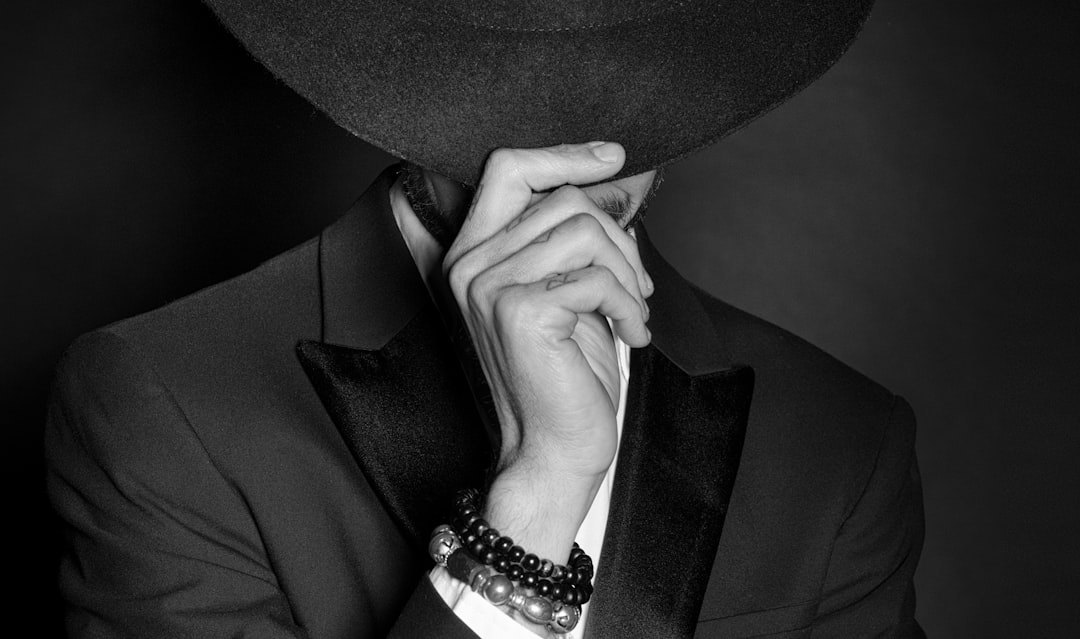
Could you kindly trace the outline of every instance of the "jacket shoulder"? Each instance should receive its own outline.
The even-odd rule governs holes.
[[[803,494],[809,503],[818,503],[841,520],[854,506],[883,454],[910,455],[914,442],[914,418],[906,402],[876,382],[803,339],[767,321],[732,306],[696,288],[697,295],[713,323],[723,347],[730,349],[732,359],[752,366],[755,374],[755,385],[743,459],[747,478],[760,478],[771,489]]]
[[[921,549],[923,530],[921,491],[915,455],[915,420],[909,404],[874,381],[792,333],[716,299],[697,288],[696,293],[732,358],[754,368],[755,386],[740,465],[709,588],[700,616],[718,633],[770,634],[813,626],[815,635],[848,636],[854,627],[877,636],[921,636],[914,621],[911,577]]]
[[[218,347],[241,338],[248,343],[272,338],[275,332],[310,333],[318,323],[318,239],[314,238],[261,264],[252,270],[186,296],[154,310],[113,323],[101,330],[115,334],[138,346],[153,349],[167,348],[170,343],[182,348],[197,346],[196,342],[208,342]]]
[[[161,388],[168,389],[172,402],[211,451],[235,449],[233,443],[260,429],[265,432],[271,424],[284,423],[283,411],[316,410],[318,405],[314,403],[294,352],[298,340],[319,338],[320,308],[318,277],[318,239],[307,242],[243,274],[143,314],[120,321],[78,338],[69,348],[58,368],[57,382],[109,385],[118,378],[120,367],[150,375]]]
[[[787,392],[796,392],[803,388],[805,392],[826,392],[837,394],[844,401],[871,408],[875,405],[890,405],[894,395],[879,384],[808,341],[770,322],[716,298],[696,286],[692,287],[713,324],[724,346],[735,360],[752,365],[760,382],[783,384]]]

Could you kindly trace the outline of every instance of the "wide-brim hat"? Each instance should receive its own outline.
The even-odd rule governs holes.
[[[475,184],[488,153],[499,147],[536,147],[595,140],[618,141],[627,149],[624,176],[660,167],[713,143],[784,101],[825,72],[848,48],[868,15],[873,0],[382,0],[207,0],[222,22],[265,67],[345,129],[392,154],[466,183]]]

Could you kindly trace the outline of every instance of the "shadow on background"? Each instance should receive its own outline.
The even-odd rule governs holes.
[[[1076,201],[1078,64],[1070,41],[1080,29],[1076,8],[988,9],[978,3],[881,0],[859,43],[822,81],[777,111],[705,153],[672,168],[650,216],[651,236],[684,274],[710,291],[815,342],[910,400],[920,418],[919,452],[924,476],[929,535],[918,577],[920,618],[931,637],[1076,636],[1075,602],[1080,600],[1080,484],[1074,459],[1080,447],[1072,395],[1080,385],[1075,364],[1080,358]],[[40,438],[50,370],[67,342],[86,330],[153,307],[240,272],[310,236],[343,211],[390,158],[340,131],[251,61],[196,1],[111,2],[42,2],[9,10],[0,41],[4,92],[0,184],[6,230],[1,241],[5,341],[3,365],[5,503],[13,515],[3,527],[18,587],[7,601],[17,611],[49,605],[42,636],[60,627],[55,595],[56,529],[43,496]]]

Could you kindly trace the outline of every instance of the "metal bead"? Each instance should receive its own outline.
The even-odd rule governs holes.
[[[429,554],[434,561],[441,566],[445,566],[448,558],[453,551],[460,547],[460,542],[457,537],[448,526],[439,526],[433,535],[429,543]]]
[[[475,592],[482,593],[485,589],[489,580],[489,575],[485,572],[481,570],[473,572],[473,577],[471,581],[468,585]]]
[[[527,553],[521,560],[521,564],[524,569],[528,571],[536,571],[540,565],[540,560],[534,553]]]
[[[491,603],[497,605],[502,605],[507,603],[514,590],[514,587],[511,581],[503,575],[496,574],[490,577],[483,592],[483,596]]]
[[[515,588],[512,593],[507,603],[515,610],[520,610],[524,607],[526,596],[522,590]]]
[[[530,621],[543,625],[551,621],[554,613],[552,602],[546,598],[540,597],[526,597],[522,606],[521,611]]]
[[[516,545],[512,546],[508,553],[509,559],[513,562],[520,562],[526,553],[522,547]]]
[[[553,616],[551,622],[547,625],[555,632],[559,634],[567,633],[573,630],[579,622],[581,614],[580,606],[557,603],[553,607]]]

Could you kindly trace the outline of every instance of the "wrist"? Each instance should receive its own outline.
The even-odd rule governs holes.
[[[455,495],[453,524],[440,526],[433,531],[428,552],[438,565],[445,567],[450,575],[496,606],[508,608],[507,612],[515,620],[527,626],[538,625],[559,635],[565,634],[577,626],[582,612],[581,607],[589,601],[593,593],[594,562],[588,554],[574,543],[566,564],[539,557],[518,545],[517,541],[492,526],[480,513],[480,491],[466,488]],[[528,629],[543,635],[536,627]]]
[[[589,509],[603,479],[603,473],[593,476],[571,477],[546,471],[535,471],[523,462],[509,465],[499,471],[491,485],[483,511],[485,519],[494,527],[512,537],[532,552],[557,562],[566,562],[576,535]]]

